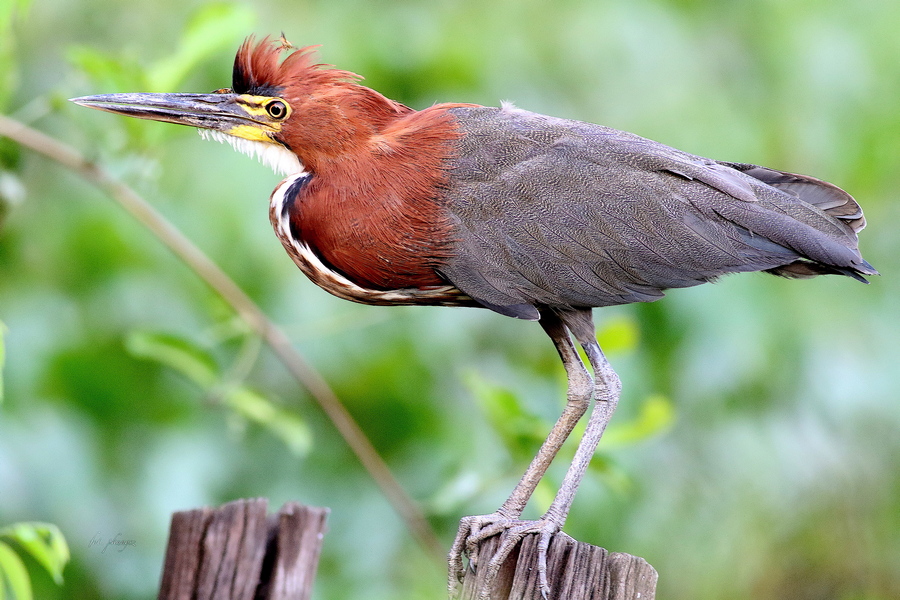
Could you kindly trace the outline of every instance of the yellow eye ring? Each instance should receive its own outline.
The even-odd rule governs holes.
[[[282,100],[274,100],[267,103],[265,109],[268,115],[272,118],[277,120],[281,120],[287,117],[288,111],[287,105]]]

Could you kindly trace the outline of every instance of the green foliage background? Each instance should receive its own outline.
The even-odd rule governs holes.
[[[416,108],[447,100],[493,104],[506,99],[532,111],[609,124],[706,156],[813,174],[847,188],[864,206],[870,225],[861,238],[864,255],[884,274],[867,287],[837,276],[796,283],[754,273],[671,294],[661,303],[597,310],[602,338],[625,385],[619,412],[576,501],[566,531],[578,539],[643,556],[660,571],[659,598],[700,600],[721,598],[884,600],[900,598],[900,327],[896,190],[900,187],[900,5],[892,0],[560,0],[442,1],[300,0],[212,4],[198,1],[2,0],[0,21],[0,109],[97,157],[142,193],[225,268],[290,335],[346,403],[449,547],[458,516],[493,511],[510,490],[562,405],[565,381],[554,350],[538,326],[471,309],[363,307],[332,298],[304,279],[281,249],[267,222],[267,197],[278,180],[264,168],[185,129],[89,112],[64,101],[76,95],[121,91],[207,91],[229,85],[232,54],[246,34],[284,34],[297,45],[322,44],[321,60],[364,75],[369,86]],[[36,598],[131,599],[155,598],[170,512],[254,495],[332,507],[316,599],[442,598],[443,568],[422,555],[390,507],[307,395],[204,285],[98,191],[75,176],[0,139],[0,318],[6,325],[5,401],[0,408],[0,524],[41,520],[59,525],[73,551],[62,588],[30,562]],[[558,465],[538,492],[531,514],[546,506],[565,466]],[[118,534],[134,546],[102,548]]]

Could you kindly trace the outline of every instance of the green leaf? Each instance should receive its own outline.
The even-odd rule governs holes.
[[[196,13],[189,23],[175,52],[150,67],[147,72],[147,82],[151,91],[174,91],[194,69],[202,62],[226,49],[233,49],[235,42],[245,34],[255,21],[255,12],[250,8],[243,5],[221,3],[205,6]]]
[[[601,448],[606,449],[630,445],[643,441],[660,434],[669,429],[675,420],[675,412],[671,401],[661,395],[655,394],[645,399],[641,405],[638,414],[633,420],[623,423],[611,422],[601,441]]]
[[[312,433],[307,423],[294,413],[278,406],[260,394],[243,386],[237,386],[227,391],[225,395],[225,404],[246,420],[259,424],[281,438],[295,455],[305,455],[310,450],[312,443]]]
[[[70,557],[70,552],[64,537],[58,527],[52,524],[39,522],[24,522],[12,525],[0,531],[1,535],[16,542],[22,549],[30,554],[51,576],[58,585],[62,585],[63,581],[62,572]]]
[[[14,600],[32,600],[33,596],[30,580],[28,576],[27,570],[22,560],[11,547],[3,542],[0,542],[0,589],[7,585],[12,594],[11,598]]]
[[[218,375],[219,371],[218,366],[210,354],[189,340],[169,334],[157,332],[143,331],[133,331],[125,338],[125,347],[132,356],[158,362],[179,372],[205,390],[211,389],[219,379]]]
[[[58,585],[62,585],[63,581],[62,572],[70,557],[69,548],[60,530],[54,524],[35,522],[18,524],[14,526],[15,535],[13,537],[20,545],[26,551],[47,571]]]

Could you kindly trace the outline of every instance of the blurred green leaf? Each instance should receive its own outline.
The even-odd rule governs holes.
[[[243,418],[267,428],[281,438],[295,455],[305,455],[312,446],[312,433],[307,423],[294,413],[280,407],[261,395],[243,386],[238,386],[227,391],[224,400],[225,404]]]
[[[638,325],[634,318],[628,315],[621,315],[604,320],[598,330],[597,336],[600,346],[606,354],[630,352],[637,348],[640,337],[640,333]]]
[[[589,469],[593,472],[599,474],[602,478],[605,486],[620,495],[628,495],[633,489],[633,479],[628,471],[617,464],[613,459],[608,456],[600,455],[595,455],[589,464]]]
[[[88,46],[73,46],[68,49],[67,57],[70,62],[88,76],[93,83],[103,92],[137,91],[144,89],[147,85],[147,76],[144,67],[137,61],[129,57],[121,55],[109,55]]]
[[[255,22],[255,11],[248,6],[222,3],[202,7],[190,21],[175,52],[160,60],[147,70],[147,82],[150,91],[173,91],[184,81],[185,77],[201,63],[227,49],[233,49],[236,39],[240,39]]]
[[[447,516],[454,515],[474,499],[483,494],[488,478],[471,469],[463,469],[454,476],[445,480],[432,495],[427,504],[427,511],[429,515],[436,515]]]
[[[507,447],[519,457],[533,454],[535,441],[541,442],[545,439],[547,432],[547,424],[536,415],[526,411],[514,392],[508,389],[490,382],[477,372],[471,371],[462,376],[466,385],[482,408],[488,419]]]
[[[155,361],[174,369],[182,374],[205,390],[209,390],[219,379],[219,368],[212,356],[205,350],[187,339],[167,333],[144,331],[133,331],[125,338],[125,346],[128,352],[135,357]]]
[[[28,576],[27,570],[22,560],[10,546],[0,540],[0,596],[4,595],[4,591],[7,586],[11,594],[12,600],[30,600],[33,598],[30,580]]]
[[[62,585],[63,581],[62,572],[70,557],[70,552],[64,537],[58,527],[52,524],[39,522],[24,522],[15,524],[0,530],[0,536],[13,540],[25,551],[29,553],[51,576],[58,585]]]
[[[132,356],[157,362],[179,372],[215,398],[220,398],[223,404],[241,418],[260,425],[269,430],[284,441],[291,451],[297,455],[304,455],[309,451],[312,441],[311,430],[304,420],[294,413],[280,407],[260,394],[242,385],[222,384],[222,375],[218,366],[211,354],[191,341],[178,336],[166,333],[142,331],[132,331],[125,340],[125,347]]]
[[[600,447],[606,449],[634,444],[659,435],[670,428],[675,419],[674,407],[670,400],[661,395],[655,394],[645,399],[640,406],[638,414],[633,420],[622,423],[612,421],[601,440]]]
[[[100,88],[115,91],[173,91],[184,81],[185,77],[211,56],[216,56],[226,49],[232,49],[235,43],[255,20],[255,14],[249,7],[229,4],[213,4],[201,8],[187,26],[180,42],[174,52],[145,67],[136,60],[126,56],[106,54],[88,46],[74,46],[68,50],[68,59],[92,79]]]

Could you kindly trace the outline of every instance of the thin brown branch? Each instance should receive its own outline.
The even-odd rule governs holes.
[[[73,148],[47,135],[0,114],[0,134],[76,172],[105,191],[123,208],[143,225],[216,292],[265,341],[291,374],[311,395],[326,414],[405,523],[418,543],[434,557],[443,560],[444,552],[441,544],[418,505],[406,494],[367,437],[324,379],[293,346],[284,332],[276,326],[233,280],[182,233],[133,190]]]

